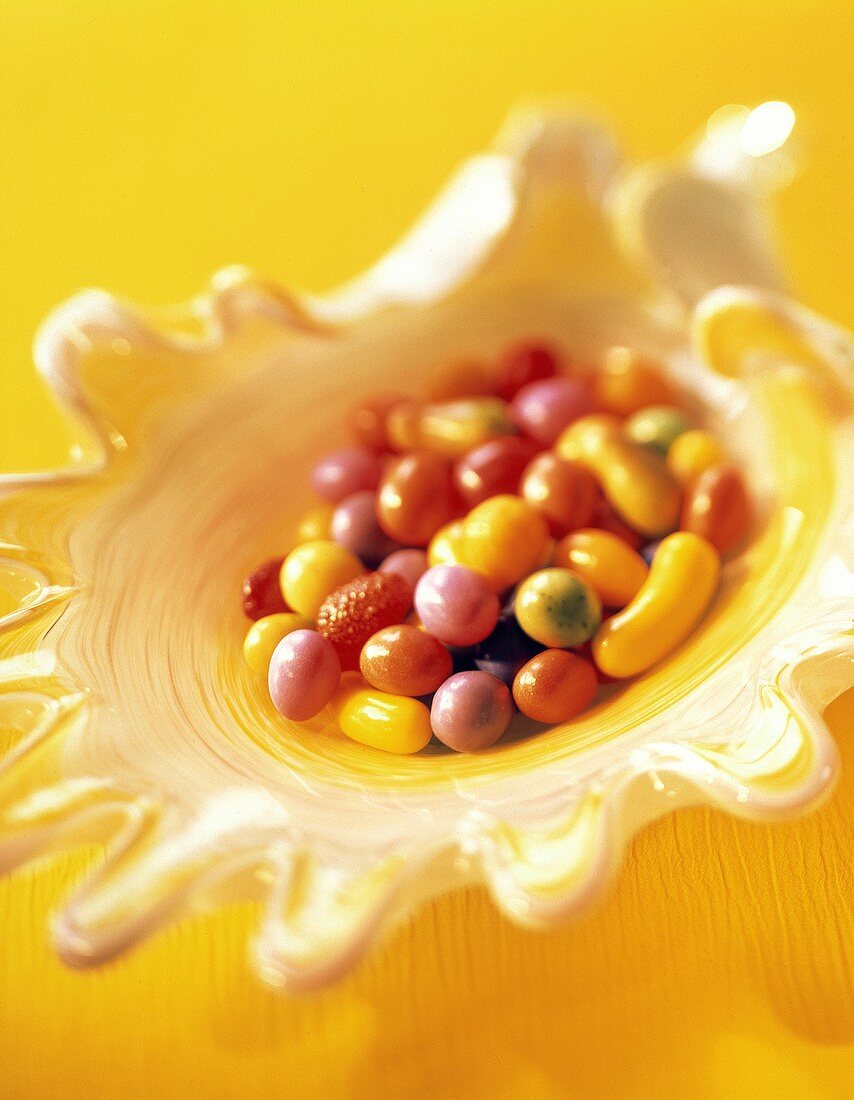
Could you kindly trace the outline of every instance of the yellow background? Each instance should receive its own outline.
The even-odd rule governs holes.
[[[397,237],[462,157],[486,144],[511,105],[521,98],[564,95],[595,104],[616,121],[630,156],[669,153],[722,103],[785,99],[795,107],[806,147],[806,168],[776,209],[795,286],[810,305],[849,325],[854,321],[851,274],[854,156],[851,141],[852,8],[848,0],[602,2],[598,0],[421,0],[169,2],[165,0],[0,0],[0,468],[38,468],[61,462],[75,434],[47,401],[29,364],[30,335],[47,308],[82,285],[102,285],[135,299],[167,302],[189,296],[216,267],[240,260],[293,285],[321,289],[359,271]],[[647,830],[632,846],[626,867],[605,905],[576,927],[540,936],[512,929],[475,890],[435,904],[416,918],[340,987],[308,1001],[285,1001],[259,988],[248,978],[243,947],[255,914],[247,908],[184,923],[109,968],[83,976],[63,970],[46,947],[45,922],[89,857],[80,852],[0,883],[0,1095],[14,1097],[338,1096],[587,1097],[834,1097],[849,1094],[854,1067],[854,991],[851,836],[854,819],[854,692],[832,709],[845,769],[838,793],[818,814],[800,823],[770,827],[739,824],[707,810],[686,811]]]

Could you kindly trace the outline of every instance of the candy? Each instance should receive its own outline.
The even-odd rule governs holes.
[[[506,402],[496,397],[477,397],[445,403],[426,405],[421,412],[419,427],[420,446],[447,457],[458,458],[473,448],[498,437],[516,435],[517,429]]]
[[[592,526],[597,529],[601,529],[615,535],[623,541],[633,549],[638,550],[644,545],[644,538],[622,521],[605,499],[600,499],[595,508]]]
[[[503,614],[492,633],[485,639],[474,647],[473,659],[477,668],[494,676],[510,686],[520,668],[536,654],[542,647],[520,629],[511,608],[510,614]]]
[[[599,498],[598,484],[590,471],[581,465],[561,458],[552,452],[545,452],[534,459],[525,470],[520,486],[521,495],[545,516],[553,535],[560,536],[576,528],[588,526],[592,522],[595,506]]]
[[[382,473],[382,465],[377,455],[365,448],[352,447],[331,453],[320,460],[313,469],[311,481],[316,494],[328,502],[337,503],[356,492],[363,490],[372,490],[377,487]]]
[[[448,401],[475,396],[495,396],[498,388],[498,376],[496,370],[489,364],[477,359],[460,359],[441,364],[431,372],[426,389],[428,398],[434,402]]]
[[[417,582],[428,567],[427,556],[423,550],[415,549],[400,549],[390,554],[379,567],[379,571],[383,573],[396,573],[405,579],[414,592]]]
[[[360,651],[367,640],[382,627],[402,622],[411,607],[412,589],[399,574],[375,572],[361,575],[338,588],[325,598],[317,613],[317,630],[332,642],[344,669],[358,668]]]
[[[315,618],[322,603],[328,594],[365,571],[363,563],[349,550],[331,541],[317,540],[302,544],[290,553],[281,566],[280,577],[281,590],[288,605],[299,613],[311,619]]]
[[[425,704],[413,698],[386,693],[367,687],[360,681],[342,684],[332,701],[332,709],[338,726],[346,736],[366,746],[396,754],[411,754],[419,751],[427,745],[432,735],[429,709]]]
[[[634,414],[626,421],[624,428],[625,436],[633,442],[649,447],[665,459],[674,441],[692,428],[692,422],[682,410],[674,406],[661,405],[645,407]]]
[[[254,620],[288,610],[288,606],[283,596],[279,583],[279,575],[284,559],[279,557],[267,560],[246,577],[242,585],[242,600],[244,614],[250,619]]]
[[[499,365],[499,395],[509,401],[513,400],[517,392],[530,383],[553,377],[559,371],[560,357],[556,348],[546,342],[524,341],[506,348]]]
[[[556,545],[553,557],[553,565],[570,569],[589,583],[606,607],[623,607],[638,593],[646,578],[648,570],[646,563],[639,553],[617,536],[603,530],[585,529],[572,532]]]
[[[624,609],[602,623],[593,640],[592,653],[597,666],[608,675],[617,678],[626,678],[643,672],[674,650],[693,630],[705,612],[717,589],[720,571],[720,558],[714,547],[704,539],[690,532],[678,532],[663,539],[656,553],[644,584],[636,596]]]
[[[552,445],[565,428],[578,419],[594,412],[596,405],[587,381],[576,378],[556,378],[528,384],[516,394],[512,405],[513,417],[528,436],[544,445]]]
[[[430,717],[433,733],[443,744],[457,752],[475,752],[492,746],[506,731],[514,715],[512,697],[506,684],[483,671],[467,671],[455,674],[445,681],[437,691],[431,704]]]
[[[304,721],[313,717],[325,707],[332,697],[340,681],[340,664],[335,651],[330,642],[314,630],[298,629],[289,634],[278,643],[271,657],[268,678],[268,687],[274,706],[284,717],[294,721]]]
[[[702,429],[692,429],[678,436],[671,445],[667,453],[666,465],[677,481],[684,485],[711,466],[724,463],[726,458],[724,448],[716,436],[710,432]]]
[[[376,515],[376,493],[365,489],[346,498],[335,509],[330,525],[332,539],[353,552],[367,566],[374,567],[400,547],[380,528]]]
[[[452,565],[461,563],[461,549],[463,533],[463,524],[460,519],[444,525],[435,533],[427,547],[427,560],[429,566],[444,564]]]
[[[605,443],[611,439],[620,437],[622,430],[621,420],[612,414],[595,413],[580,418],[564,430],[557,439],[554,450],[560,457],[587,465],[591,459],[597,460]]]
[[[456,463],[453,475],[454,485],[459,496],[469,509],[492,496],[516,493],[523,472],[528,464],[541,449],[535,441],[519,437],[511,436],[487,442],[467,453]]]
[[[646,406],[672,404],[674,394],[671,386],[656,367],[629,348],[617,345],[609,350],[602,368],[595,381],[595,393],[602,405],[610,411],[619,415],[628,416]]]
[[[382,452],[388,449],[387,421],[391,410],[406,400],[401,395],[393,393],[373,395],[361,401],[354,406],[349,415],[349,426],[356,440],[365,447],[378,452]]]
[[[360,670],[366,681],[377,689],[397,695],[419,696],[431,694],[452,674],[453,664],[451,655],[446,648],[430,634],[413,626],[400,624],[381,629],[370,637],[361,651]]]
[[[299,543],[320,540],[329,540],[331,536],[331,521],[335,510],[333,504],[325,503],[314,508],[304,515],[298,526],[297,533],[297,539]]]
[[[485,576],[496,591],[500,592],[518,582],[540,563],[547,549],[549,535],[545,519],[532,505],[518,497],[510,495],[501,495],[491,498],[476,506],[465,519],[460,549],[462,563]]]
[[[298,629],[309,629],[312,625],[311,620],[295,613],[285,612],[266,616],[255,621],[246,634],[243,645],[243,652],[246,663],[255,673],[267,672],[273,652],[280,641],[290,633]]]
[[[392,449],[403,452],[415,449],[421,446],[420,433],[421,403],[412,399],[408,399],[399,403],[390,409],[386,417],[385,428],[389,445]]]
[[[747,536],[752,520],[752,505],[741,473],[732,465],[724,464],[708,468],[692,481],[687,490],[682,510],[680,525],[681,529],[701,536],[711,543],[722,556],[738,548]]]
[[[602,609],[599,597],[590,585],[568,569],[553,567],[532,573],[518,588],[515,601],[515,615],[520,626],[529,636],[547,647],[562,648],[580,645],[594,634],[601,620]]]
[[[455,503],[451,480],[451,465],[440,456],[426,452],[418,452],[402,456],[390,463],[381,482],[377,498],[377,515],[381,528],[392,538],[405,545],[426,546],[437,530],[452,519]]]
[[[454,565],[438,565],[430,568],[420,579],[415,590],[414,605],[421,622],[427,631],[446,644],[461,647],[473,645],[487,637],[496,626],[500,609],[497,596],[483,576],[465,567]]]
[[[584,710],[592,703],[598,684],[596,672],[592,664],[581,657],[561,649],[547,649],[532,658],[520,669],[513,683],[513,699],[520,712],[532,720],[552,725],[569,721]]]

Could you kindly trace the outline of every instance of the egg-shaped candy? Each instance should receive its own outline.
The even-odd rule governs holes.
[[[520,492],[525,499],[542,513],[548,522],[552,535],[560,537],[570,531],[587,526],[591,523],[600,494],[596,479],[590,471],[580,464],[561,458],[552,452],[545,452],[533,459],[524,472],[520,485]]]
[[[523,340],[508,346],[502,354],[498,368],[500,396],[509,401],[526,385],[556,376],[560,368],[560,353],[554,345],[542,340]]]
[[[456,501],[451,482],[451,465],[446,459],[426,451],[404,455],[390,463],[380,485],[377,497],[377,517],[382,528],[389,537],[404,545],[413,546],[426,546],[437,530],[452,519]]]
[[[371,636],[361,649],[360,670],[366,681],[377,689],[397,695],[422,696],[433,693],[453,672],[453,662],[450,652],[432,635],[412,625],[398,624],[381,629]]]
[[[736,466],[721,464],[706,469],[690,482],[687,488],[681,514],[680,527],[682,531],[689,531],[707,540],[722,556],[735,551],[746,539],[753,519],[753,507],[743,476]]]
[[[288,610],[288,606],[283,596],[279,581],[283,558],[279,557],[267,560],[246,577],[242,585],[242,603],[244,613],[251,621]]]
[[[515,714],[511,693],[506,684],[495,677],[479,670],[456,673],[444,682],[433,697],[430,714],[432,730],[439,741],[456,752],[475,752],[489,747],[496,743],[508,728]]]
[[[471,646],[487,637],[495,627],[500,611],[498,597],[483,576],[465,567],[453,565],[438,565],[432,567],[421,577],[415,590],[414,605],[420,620],[426,630],[445,644],[457,647]]]
[[[403,577],[414,591],[416,584],[428,567],[427,554],[423,550],[415,548],[397,549],[385,558],[379,567],[379,571],[383,573],[396,573]]]
[[[281,590],[288,605],[299,613],[313,619],[324,599],[334,590],[364,572],[364,565],[351,551],[329,540],[317,540],[301,544],[285,558],[280,571]]]
[[[630,348],[623,346],[613,346],[608,352],[601,370],[595,377],[596,397],[607,410],[618,415],[629,416],[646,406],[672,404],[674,395],[673,389],[657,365]]]
[[[459,556],[462,563],[486,577],[497,592],[501,592],[515,584],[540,564],[548,548],[549,532],[547,523],[538,510],[522,498],[511,495],[500,495],[484,501],[473,509],[464,520]]]
[[[598,683],[595,669],[590,661],[561,649],[548,649],[535,656],[521,668],[513,683],[513,700],[521,713],[535,721],[553,725],[568,721],[589,707],[596,693]]]
[[[400,546],[380,528],[376,513],[376,494],[370,490],[364,490],[349,496],[339,503],[334,512],[330,524],[331,536],[334,541],[350,550],[369,568],[374,568]]]
[[[535,441],[516,435],[490,441],[470,451],[456,463],[453,476],[456,490],[466,507],[471,509],[484,500],[497,495],[516,493],[522,473],[541,448]]]
[[[593,588],[569,569],[552,567],[532,573],[518,588],[515,601],[515,614],[520,627],[535,640],[550,648],[564,648],[580,645],[594,634],[602,618],[601,601]]]
[[[313,623],[305,617],[291,612],[282,612],[263,617],[254,622],[246,634],[243,645],[243,652],[246,663],[255,673],[267,673],[272,654],[279,642],[290,633],[299,629],[310,629]]]
[[[515,420],[529,437],[546,446],[551,446],[568,426],[580,418],[593,413],[597,407],[589,383],[583,378],[555,378],[529,384],[518,392],[513,401],[512,410]]]
[[[330,642],[314,630],[301,629],[291,632],[279,642],[271,657],[268,676],[268,687],[274,706],[285,718],[295,721],[305,721],[315,716],[328,704],[340,683],[341,667],[335,650]]]
[[[382,465],[378,456],[367,448],[351,447],[327,454],[314,467],[311,480],[315,492],[323,499],[336,504],[356,492],[376,489],[382,475]]]
[[[317,613],[317,630],[333,643],[343,668],[348,670],[357,668],[362,647],[371,636],[382,627],[402,622],[411,607],[412,589],[399,574],[374,572],[362,575],[338,588],[323,601]]]

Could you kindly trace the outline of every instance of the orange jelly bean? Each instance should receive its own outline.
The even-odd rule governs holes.
[[[722,556],[733,551],[745,540],[752,522],[753,512],[751,501],[741,473],[737,468],[729,464],[720,464],[708,468],[691,481],[687,489],[682,511],[680,525],[681,529],[699,535],[713,545]]]
[[[591,523],[599,494],[597,482],[591,472],[582,465],[561,458],[552,452],[546,452],[534,458],[527,467],[520,483],[520,491],[523,497],[543,514],[549,524],[552,535],[558,537],[574,529],[587,526]]]
[[[386,451],[389,446],[387,431],[387,421],[392,410],[407,400],[402,395],[391,393],[373,395],[361,401],[354,406],[349,415],[349,426],[356,440],[364,446],[379,452]]]
[[[629,348],[618,346],[609,350],[601,371],[595,378],[596,397],[609,411],[619,415],[628,416],[647,406],[666,405],[674,402],[674,394],[671,385],[654,364],[643,358]]]
[[[421,696],[433,693],[453,673],[453,662],[450,652],[433,636],[412,625],[400,624],[378,630],[365,644],[360,655],[360,670],[366,681],[379,690],[397,695]]]
[[[396,542],[410,546],[426,546],[438,529],[452,519],[455,505],[455,498],[451,478],[451,464],[440,456],[427,452],[417,452],[402,456],[389,465],[380,484],[377,496],[377,518],[382,529]]]
[[[518,672],[513,683],[513,699],[521,713],[533,720],[552,725],[568,721],[589,707],[596,693],[598,682],[595,669],[590,662],[579,656],[560,649],[548,649],[532,657]]]
[[[644,583],[648,572],[647,564],[638,552],[615,535],[603,530],[585,529],[572,532],[556,545],[552,562],[555,566],[569,569],[587,581],[607,607],[621,608],[632,600]]]
[[[459,556],[461,563],[486,577],[496,591],[501,591],[517,583],[540,564],[547,550],[549,538],[546,520],[531,504],[519,497],[505,494],[489,498],[474,508],[464,520]]]

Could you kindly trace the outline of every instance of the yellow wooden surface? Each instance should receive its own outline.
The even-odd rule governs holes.
[[[397,237],[462,156],[486,144],[508,108],[521,97],[567,95],[598,104],[618,122],[628,152],[645,156],[668,152],[722,103],[782,98],[794,105],[806,146],[806,168],[777,206],[794,282],[807,302],[846,324],[854,323],[850,277],[852,148],[849,129],[852,16],[847,0],[614,2],[569,0],[232,1],[1,0],[0,16],[0,465],[8,470],[59,463],[76,437],[46,400],[29,366],[29,338],[42,313],[81,285],[102,285],[142,300],[175,300],[194,292],[213,269],[240,260],[295,285],[321,288],[358,271]],[[341,987],[309,1000],[288,1002],[249,980],[243,953],[254,913],[246,909],[185,922],[109,968],[80,976],[61,968],[47,949],[45,922],[92,853],[77,853],[0,883],[0,1095],[14,1097],[424,1096],[439,1097],[839,1097],[850,1095],[854,1068],[854,1003],[852,829],[854,692],[831,709],[844,763],[841,785],[825,808],[802,822],[770,827],[741,824],[708,810],[685,811],[639,836],[608,902],[579,925],[545,935],[521,932],[497,917],[482,892],[470,892],[434,904],[400,931]]]

